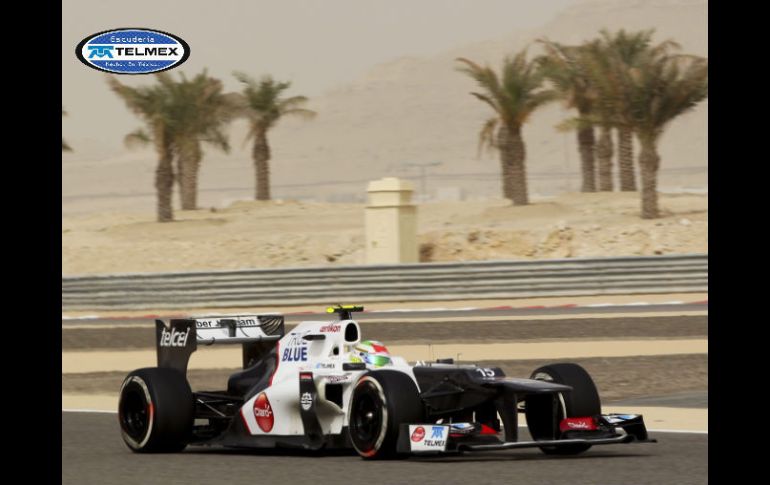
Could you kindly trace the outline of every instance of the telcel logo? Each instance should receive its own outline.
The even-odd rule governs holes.
[[[189,45],[182,39],[170,33],[150,29],[138,28],[123,28],[96,33],[84,39],[76,47],[76,54],[79,60],[91,68],[117,74],[145,74],[158,72],[170,69],[186,61],[190,53]]]
[[[161,333],[160,344],[159,342],[160,347],[185,347],[186,345],[189,334],[189,330],[187,331],[178,331],[174,328],[169,332],[164,328]]]

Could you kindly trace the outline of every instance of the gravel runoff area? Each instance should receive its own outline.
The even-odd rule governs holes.
[[[572,361],[584,366],[594,379],[604,402],[623,400],[639,397],[662,395],[688,391],[701,391],[708,388],[708,354],[691,354],[689,355],[638,356],[602,358],[603,357],[573,359]],[[91,372],[91,373],[62,374],[62,393],[91,394],[117,393],[126,372]],[[227,378],[238,369],[213,369],[209,370],[188,370],[188,378],[194,390],[220,390],[226,387]],[[528,377],[536,367],[553,362],[549,360],[531,360],[503,361],[481,361],[476,363],[485,366],[500,366],[507,375],[515,377]]]
[[[643,338],[686,338],[708,336],[708,315],[675,315],[651,317],[646,316],[590,319],[584,318],[572,318],[553,320],[505,320],[483,321],[473,320],[444,322],[440,321],[412,322],[407,320],[398,322],[368,321],[360,322],[364,338],[383,341],[386,345],[403,344],[421,344],[452,341],[466,343],[563,339],[609,339],[613,340]],[[154,349],[154,329],[146,326],[137,328],[126,327],[108,328],[62,328],[62,350]],[[294,325],[286,325],[288,330]]]

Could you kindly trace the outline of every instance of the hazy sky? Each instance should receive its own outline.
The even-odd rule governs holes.
[[[372,66],[398,57],[430,55],[472,42],[497,38],[516,30],[537,27],[579,0],[227,0],[209,1],[177,0],[134,0],[130,3],[112,0],[63,0],[62,94],[64,106],[70,115],[63,122],[63,132],[70,143],[81,148],[70,157],[87,159],[108,155],[126,134],[140,123],[107,88],[104,73],[87,68],[75,57],[74,50],[78,42],[92,33],[117,27],[147,27],[167,31],[183,38],[190,44],[191,58],[177,70],[195,74],[206,67],[212,75],[222,78],[228,90],[238,87],[230,74],[233,70],[244,70],[257,76],[266,72],[292,81],[294,94],[316,95],[339,84],[354,80]],[[123,76],[122,80],[135,84],[152,82],[151,76]]]

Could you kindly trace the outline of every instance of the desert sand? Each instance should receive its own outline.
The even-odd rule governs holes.
[[[62,275],[71,275],[360,264],[364,263],[364,204],[325,203],[275,200],[270,202],[238,201],[225,208],[177,212],[177,222],[158,224],[152,211],[69,215],[62,218]],[[665,217],[655,220],[639,219],[639,195],[635,193],[570,194],[541,199],[528,206],[514,208],[509,201],[499,199],[472,201],[426,203],[418,205],[418,236],[422,261],[449,261],[503,259],[534,259],[696,253],[708,253],[708,196],[691,194],[661,195],[661,206]]]

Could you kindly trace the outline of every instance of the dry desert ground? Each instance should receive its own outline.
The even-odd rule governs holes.
[[[364,260],[364,204],[322,203],[276,200],[271,202],[238,201],[224,208],[176,212],[176,222],[159,224],[151,211],[64,215],[62,219],[62,274],[69,275],[362,264]],[[708,199],[706,195],[686,194],[661,194],[660,203],[664,217],[654,220],[639,219],[639,193],[572,193],[550,198],[542,198],[527,206],[515,207],[503,199],[418,204],[418,238],[422,261],[445,261],[507,259],[532,259],[695,253],[708,253]]]

